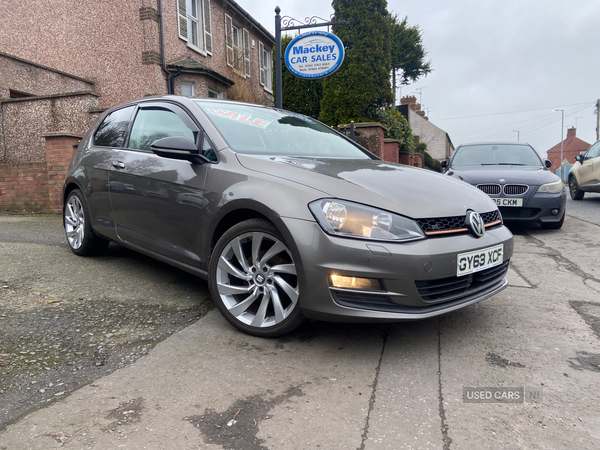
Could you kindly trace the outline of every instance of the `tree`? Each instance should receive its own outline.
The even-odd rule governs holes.
[[[324,122],[333,126],[353,120],[358,122],[370,120],[369,113],[375,108],[392,102],[392,94],[389,75],[392,68],[391,61],[391,40],[389,15],[386,0],[332,0],[336,20],[348,20],[347,24],[333,26],[333,31],[340,38],[347,48],[344,62],[336,73],[324,79],[320,118]]]
[[[405,85],[415,81],[419,78],[428,74],[432,71],[431,65],[431,61],[425,62],[424,58],[427,54],[422,43],[422,32],[417,25],[409,26],[407,16],[400,22],[397,15],[389,15],[392,42],[391,49],[391,56],[394,103],[395,105],[395,98],[398,74],[400,84]]]
[[[287,110],[318,118],[321,110],[321,101],[323,94],[323,79],[303,79],[294,75],[283,64],[282,73],[282,107]],[[284,54],[287,47],[293,38],[289,34],[282,37],[282,55]],[[274,71],[273,80],[277,76]],[[275,69],[275,62],[273,66]]]

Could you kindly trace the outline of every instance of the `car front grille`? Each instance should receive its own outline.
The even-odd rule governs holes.
[[[417,222],[424,232],[428,235],[432,235],[456,232],[468,231],[465,222],[466,216],[454,216],[450,217],[417,219]],[[500,225],[502,222],[502,218],[500,213],[497,209],[489,212],[480,214],[487,228],[491,227],[494,225]]]
[[[508,184],[504,186],[504,191],[505,195],[521,195],[525,194],[528,190],[530,186],[524,185],[512,184]]]
[[[499,195],[502,189],[500,185],[496,184],[480,184],[476,186],[479,190],[480,190],[489,195]]]
[[[459,277],[452,277],[436,280],[416,281],[415,283],[419,293],[424,302],[429,303],[441,303],[455,300],[485,289],[503,280],[508,270],[509,261],[507,260],[502,264],[482,271]]]

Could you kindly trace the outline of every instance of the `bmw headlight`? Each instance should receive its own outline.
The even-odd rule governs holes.
[[[561,193],[564,188],[564,183],[560,180],[558,180],[558,181],[541,185],[538,189],[536,193],[547,193],[556,194]]]
[[[425,238],[424,233],[415,221],[393,213],[344,200],[330,199],[322,199],[310,203],[309,207],[315,218],[324,231],[331,235],[377,240],[405,242]]]

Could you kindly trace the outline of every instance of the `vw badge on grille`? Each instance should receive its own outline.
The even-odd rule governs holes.
[[[466,216],[466,224],[473,234],[478,238],[483,236],[485,232],[485,225],[483,220],[481,216],[476,212],[468,209]]]

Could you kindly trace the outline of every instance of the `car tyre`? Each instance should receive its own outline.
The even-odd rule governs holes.
[[[579,186],[575,177],[576,176],[571,176],[569,179],[569,191],[570,195],[573,200],[582,200],[584,196],[584,192],[580,190]]]
[[[64,221],[64,225],[68,244],[73,252],[80,256],[87,256],[102,253],[108,245],[109,241],[96,235],[92,229],[88,209],[83,194],[78,188],[69,193],[63,209]]]
[[[274,337],[286,334],[300,326],[304,320],[300,307],[299,278],[293,256],[284,239],[272,223],[262,219],[250,219],[233,226],[219,239],[211,255],[209,266],[209,288],[215,304],[227,321],[243,332],[260,337]]]
[[[559,229],[563,226],[566,214],[563,213],[563,215],[561,219],[557,222],[542,222],[540,226],[544,229],[548,229],[553,230]]]

